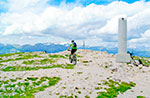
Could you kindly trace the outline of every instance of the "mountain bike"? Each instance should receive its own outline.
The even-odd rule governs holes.
[[[73,54],[73,58],[71,60],[71,53],[69,56],[69,60],[71,64],[72,62],[75,66],[77,63],[77,59],[76,54]],[[70,51],[69,49],[68,51]]]

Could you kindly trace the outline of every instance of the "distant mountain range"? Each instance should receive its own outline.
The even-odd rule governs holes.
[[[28,45],[30,44],[19,46],[21,45],[14,45],[6,44],[8,45],[0,44],[0,54],[8,53],[21,52],[28,52],[43,51],[47,51],[49,53],[54,53],[62,51],[67,50],[68,46],[64,44],[64,45],[57,44],[51,43],[47,44],[49,43],[43,44],[44,43],[40,43],[33,45]]]
[[[42,51],[46,51],[48,53],[54,53],[63,51],[67,50],[67,49],[69,45],[67,44],[62,44],[46,43],[38,43],[34,45],[28,45],[30,44],[24,45],[11,45],[9,44],[5,45],[0,43],[0,54],[10,53],[21,52],[29,52]],[[97,51],[107,51],[110,55],[110,53],[115,54],[119,51],[118,50],[117,47],[113,48],[109,48],[100,46],[96,46],[83,48],[82,46],[78,46],[78,49],[87,49]],[[134,48],[134,52],[132,49],[127,49],[131,52],[133,52],[133,55],[141,56],[146,57],[150,57],[150,52],[148,51],[141,50],[135,49]]]

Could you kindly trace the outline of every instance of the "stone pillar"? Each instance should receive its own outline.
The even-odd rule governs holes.
[[[129,63],[131,60],[131,58],[129,54],[127,54],[127,20],[124,18],[119,18],[118,25],[118,35],[119,33],[118,40],[118,54],[116,56],[116,62],[121,63]]]
[[[83,49],[85,49],[85,41],[83,41]]]

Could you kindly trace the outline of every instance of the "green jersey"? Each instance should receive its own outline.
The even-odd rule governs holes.
[[[75,42],[71,43],[70,46],[72,46],[72,49],[77,49],[77,46]]]

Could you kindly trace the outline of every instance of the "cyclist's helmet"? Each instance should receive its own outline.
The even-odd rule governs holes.
[[[75,40],[70,41],[73,43],[74,41]]]

